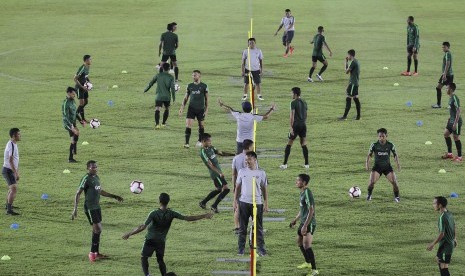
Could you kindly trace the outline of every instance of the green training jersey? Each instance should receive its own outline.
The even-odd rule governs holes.
[[[84,190],[85,196],[85,201],[84,205],[85,209],[90,210],[100,209],[99,201],[101,188],[99,178],[97,175],[86,174],[81,180],[79,188],[83,190]]]
[[[89,67],[84,64],[80,66],[76,74],[78,80],[81,85],[83,85],[88,81],[89,71]],[[77,85],[76,84],[76,89],[77,89],[81,88]]]
[[[176,49],[178,45],[178,35],[172,32],[168,31],[161,35],[160,41],[164,42],[163,43],[163,55],[176,55]]]
[[[420,45],[419,42],[419,29],[418,25],[414,24],[410,25],[407,25],[407,46],[413,45],[414,47],[418,49]]]
[[[298,126],[304,125],[306,124],[307,114],[307,106],[306,101],[300,98],[297,98],[292,101],[290,107],[292,112],[293,109],[294,111],[294,121],[293,126],[300,125]]]
[[[359,86],[359,85],[360,66],[358,60],[355,59],[351,61],[349,65],[350,74],[349,83],[350,85]]]
[[[215,177],[219,176],[217,172],[211,169],[208,165],[208,160],[210,160],[214,167],[218,169],[221,173],[221,168],[217,158],[218,150],[212,146],[207,148],[202,147],[200,151],[200,156],[205,165],[208,167],[211,177]]]
[[[304,224],[309,213],[310,209],[312,206],[314,210],[313,215],[309,223],[309,224],[316,225],[315,212],[315,205],[313,195],[309,188],[306,188],[304,191],[300,192],[300,218],[301,224]]]
[[[170,74],[167,72],[161,72],[154,76],[152,80],[150,81],[148,85],[144,90],[144,92],[146,92],[157,82],[156,95],[155,101],[171,101],[171,96],[172,98],[174,103],[175,99],[175,84],[174,77]],[[170,94],[171,91],[171,95]]]
[[[390,166],[390,153],[392,152],[394,157],[395,155],[396,157],[396,148],[394,144],[388,141],[383,145],[378,141],[376,142],[371,144],[369,151],[369,154],[374,154],[375,166],[384,167]]]
[[[450,111],[450,116],[449,121],[452,123],[454,123],[457,113],[457,111],[460,107],[460,102],[458,97],[454,94],[450,97],[449,101]],[[459,118],[459,121],[462,121],[461,115]]]
[[[190,99],[189,106],[190,107],[195,108],[193,109],[201,110],[205,109],[205,99],[208,92],[208,87],[205,83],[201,82],[198,84],[194,83],[190,83],[187,87],[187,95],[188,93]]]
[[[148,216],[144,224],[148,227],[146,237],[145,235],[146,240],[153,240],[162,242],[166,241],[166,237],[170,228],[172,221],[176,218],[181,220],[185,220],[185,216],[177,212],[170,209],[163,210],[159,209],[157,210],[153,210]]]
[[[67,97],[63,102],[62,107],[62,113],[63,125],[65,129],[70,130],[76,123],[77,110],[76,105],[74,99],[70,98]]]
[[[446,73],[447,77],[448,76],[452,76],[453,75],[452,64],[452,55],[450,51],[448,51],[444,53],[442,69],[442,73]],[[451,63],[450,64],[448,69],[447,72],[445,72],[447,62]]]
[[[312,56],[322,56],[323,54],[323,47],[325,40],[325,39],[324,35],[318,33],[318,34],[315,35],[313,39],[313,47],[314,45]]]
[[[439,248],[443,247],[443,254],[452,254],[455,244],[454,245],[455,235],[455,224],[454,219],[452,215],[449,211],[444,211],[440,216],[438,222],[438,228],[440,233],[444,233],[444,237],[439,241]]]

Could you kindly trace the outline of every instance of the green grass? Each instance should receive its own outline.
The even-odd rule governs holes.
[[[441,41],[451,41],[458,96],[463,99],[465,42],[464,7],[461,1],[438,1],[413,3],[402,1],[301,1],[283,6],[273,1],[181,1],[157,3],[152,1],[18,1],[4,0],[0,10],[0,132],[6,144],[9,127],[20,127],[24,139],[19,143],[21,179],[16,203],[21,207],[21,217],[2,216],[0,223],[0,255],[10,255],[11,261],[0,261],[0,275],[141,275],[139,256],[144,236],[140,234],[126,241],[121,240],[122,234],[143,222],[150,211],[156,207],[159,192],[168,192],[172,197],[170,207],[185,214],[201,214],[197,204],[213,187],[196,149],[183,150],[184,119],[176,116],[182,92],[172,110],[167,129],[153,131],[154,94],[141,92],[153,75],[159,37],[168,22],[177,21],[180,41],[178,54],[182,89],[190,80],[190,71],[200,69],[210,90],[211,107],[206,122],[206,131],[213,135],[213,145],[228,152],[235,149],[235,123],[215,104],[218,97],[239,109],[241,96],[240,57],[246,43],[251,16],[254,20],[253,34],[264,54],[263,94],[267,101],[259,103],[261,112],[274,101],[279,108],[269,121],[258,124],[257,149],[279,149],[269,154],[283,154],[288,128],[288,107],[291,87],[299,85],[309,106],[308,136],[311,166],[311,188],[315,195],[318,226],[314,239],[314,249],[321,275],[438,275],[433,252],[425,251],[427,244],[436,237],[437,214],[432,210],[432,197],[457,192],[461,197],[450,200],[450,210],[455,214],[458,230],[459,246],[452,257],[451,273],[459,275],[465,261],[462,239],[465,195],[463,166],[439,160],[445,148],[442,136],[447,110],[432,110],[429,106],[435,102],[435,85],[440,74],[442,60]],[[211,220],[191,223],[175,221],[169,234],[165,259],[169,269],[181,275],[209,275],[212,270],[247,269],[245,265],[215,263],[216,257],[235,257],[237,242],[230,213],[222,212]],[[298,192],[293,182],[303,162],[297,142],[292,149],[288,171],[277,170],[282,158],[260,158],[260,164],[267,172],[270,183],[270,208],[284,208],[287,222],[264,223],[269,256],[260,260],[260,275],[303,275],[294,267],[304,261],[295,242],[296,230],[286,227],[298,210]],[[88,146],[79,146],[78,164],[67,164],[68,135],[61,124],[60,106],[83,55],[88,53],[94,57],[90,75],[94,85],[86,116],[99,118],[103,125],[98,129],[83,128],[79,142],[88,141]],[[111,259],[90,266],[86,257],[90,248],[91,230],[80,207],[77,221],[70,220],[74,195],[88,159],[98,160],[103,189],[125,197],[123,204],[102,198],[103,228],[101,248]],[[364,196],[369,174],[363,169],[368,146],[375,140],[378,127],[387,127],[390,138],[397,146],[403,170],[398,175],[402,200],[400,204],[393,203],[390,184],[382,177],[376,186],[373,201],[349,200],[346,192],[353,185],[361,185]],[[344,93],[348,78],[343,71],[343,58],[349,48],[354,48],[361,65],[360,97],[362,105],[362,121],[336,122],[344,107]],[[325,26],[327,41],[334,53],[324,74],[325,82],[308,84],[306,80],[311,58],[310,40],[319,24]],[[407,78],[398,76],[405,68],[405,31],[407,15],[414,15],[421,31],[420,78]],[[295,55],[283,60],[280,37],[272,37],[285,8],[291,8],[296,18]],[[130,194],[129,184],[134,178],[144,181],[146,189],[141,195]],[[156,260],[151,259],[151,272],[158,276]],[[232,170],[226,164],[223,169],[229,179]],[[17,231],[8,228],[13,222],[21,225]],[[40,200],[42,192],[50,195],[49,201]],[[223,158],[221,164],[231,163],[229,158]],[[425,124],[421,127],[415,126],[418,119]],[[413,101],[412,108],[405,105],[406,101]],[[426,140],[433,141],[431,146],[423,145]],[[437,174],[442,167],[447,174]]]

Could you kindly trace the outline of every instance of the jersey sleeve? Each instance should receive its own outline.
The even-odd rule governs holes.
[[[236,184],[235,182],[236,187],[239,186],[243,185],[242,184],[243,170],[242,168],[240,171],[239,169],[238,175],[236,179]]]
[[[443,215],[441,215],[439,219],[438,226],[439,232],[441,233],[445,232],[445,223],[443,219]]]
[[[153,221],[153,216],[154,218],[155,211],[152,211],[147,217],[144,223],[145,227],[146,226],[150,225]]]
[[[258,57],[260,61],[263,60],[263,54],[261,50],[262,49],[259,49],[259,53]]]
[[[308,189],[306,189],[305,192],[305,201],[306,205],[310,208],[310,207],[315,205],[314,202],[314,200],[312,192]]]
[[[76,76],[81,76],[84,72],[85,70],[84,65],[81,65],[78,69],[77,74],[76,72]]]
[[[236,169],[237,158],[235,158],[239,155],[237,155],[233,158],[232,163],[232,169],[234,172],[235,167]]]
[[[208,86],[209,85],[205,84],[205,88],[203,89],[205,89],[205,93],[208,93],[209,91]]]
[[[186,219],[185,216],[175,211],[171,210],[170,211],[171,213],[173,218],[178,218],[176,219],[184,220]]]
[[[261,122],[263,120],[263,116],[259,115],[254,115],[254,120],[258,122]]]
[[[372,143],[369,148],[369,154],[372,154],[374,151],[374,145],[376,144]]]
[[[164,33],[162,33],[160,37],[160,41],[163,42],[164,40]]]
[[[84,176],[81,180],[79,188],[85,190],[88,186],[87,182],[88,178],[87,174],[86,176]]]
[[[290,104],[290,108],[291,110],[295,110],[296,108],[296,103],[294,99]]]
[[[391,144],[391,150],[394,156],[398,155],[397,154],[396,151],[396,147],[392,142]]]
[[[205,164],[208,164],[209,159],[206,153],[204,148],[201,148],[200,152],[200,156],[202,160]]]
[[[215,154],[218,154],[220,152],[214,147],[213,146],[213,150]]]
[[[349,65],[348,71],[349,70],[351,73],[352,71],[356,66],[356,63],[353,61],[351,61]]]
[[[238,118],[239,120],[240,112],[235,111],[231,111],[231,114],[237,122]]]
[[[265,171],[262,170],[262,177],[261,175],[262,179],[260,185],[260,186],[265,187],[266,187],[268,186],[268,182],[267,177]]]
[[[5,155],[9,157],[13,156],[14,152],[14,148],[13,147],[12,142],[8,142],[8,143],[5,150]]]
[[[247,50],[244,50],[242,54],[242,61],[243,61],[247,59]]]

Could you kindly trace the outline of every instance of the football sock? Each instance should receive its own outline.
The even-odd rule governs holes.
[[[347,117],[348,114],[351,107],[351,99],[350,97],[346,97],[346,104],[345,111],[343,116],[344,118]]]
[[[73,150],[74,154],[77,154],[77,143],[79,139],[79,136],[78,135],[74,135],[73,138],[74,142],[73,146]]]
[[[414,60],[415,74],[417,72],[418,66],[418,59],[414,59]]]
[[[445,268],[441,269],[440,267],[440,275],[443,276],[450,276],[450,274],[448,270],[448,268]]]
[[[175,80],[178,81],[178,78],[179,70],[177,66],[175,68],[174,66]]]
[[[440,88],[436,88],[437,94],[437,105],[439,105],[440,107],[441,103],[441,99],[442,93]]]
[[[399,197],[399,190],[394,190],[394,195],[396,198]]]
[[[375,187],[368,187],[368,195],[371,195],[374,188]]]
[[[459,140],[457,141],[455,141],[455,143],[457,150],[457,154],[460,158],[462,155],[462,148],[461,141]]]
[[[307,255],[308,255],[308,257],[312,266],[312,269],[315,270],[317,269],[316,266],[315,258],[314,253],[311,247],[310,247],[305,250]]]
[[[361,109],[361,105],[359,99],[356,97],[354,97],[354,101],[356,106],[357,116],[357,118],[360,118]]]
[[[71,143],[69,149],[69,160],[72,160],[73,158],[73,154],[74,144]]]
[[[146,257],[142,256],[141,258],[141,262],[142,268],[144,275],[149,275],[149,266],[148,257]]]
[[[450,137],[446,137],[445,139],[447,147],[447,151],[448,153],[452,153],[452,141]]]
[[[160,112],[161,111],[157,110],[155,112],[155,124],[158,125],[159,123],[160,116]]]
[[[205,204],[210,200],[220,193],[222,191],[216,190],[214,190],[210,192],[205,199],[201,201],[204,205]]]
[[[92,243],[91,252],[96,253],[100,252],[99,251],[100,234],[101,233],[94,233],[93,231],[92,236]]]
[[[309,72],[309,77],[311,78],[313,73],[315,69],[316,68],[312,67],[311,68]]]
[[[308,159],[308,149],[306,145],[304,145],[303,147],[302,145],[302,150],[305,162],[305,165],[308,165],[309,164]]]
[[[327,66],[328,65],[324,65],[320,70],[319,75],[321,76],[322,73],[326,70]]]
[[[199,140],[197,141],[202,141],[202,137],[204,133],[204,128],[203,127],[199,127],[199,131],[198,129],[199,135]]]
[[[217,208],[218,204],[223,200],[230,191],[230,189],[226,189],[222,191],[217,198],[212,206],[212,207]]]
[[[159,269],[161,273],[161,275],[166,275],[166,264],[165,264],[163,259],[163,255],[161,255],[157,254],[156,257],[157,257],[157,261],[159,265]]]
[[[169,114],[169,109],[165,109],[164,113],[163,114],[163,120],[162,124],[165,124],[168,118]]]
[[[186,127],[185,132],[185,144],[189,144],[189,142],[191,134],[191,128]]]
[[[411,72],[410,71],[412,60],[411,56],[408,56],[407,59],[407,72]]]
[[[291,149],[291,145],[287,145],[285,149],[285,155],[283,164],[287,164],[289,155],[290,155]]]
[[[299,246],[300,249],[305,259],[306,263],[310,263],[310,259],[307,254],[305,248],[303,246]]]
[[[12,204],[11,203],[7,203],[7,210],[8,212],[12,211]]]

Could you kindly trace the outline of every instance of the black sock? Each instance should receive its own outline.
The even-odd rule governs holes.
[[[441,269],[440,267],[440,275],[443,276],[450,276],[450,274],[448,270],[448,268],[445,268]]]
[[[185,144],[189,144],[189,142],[191,134],[191,128],[186,127],[185,132]]]
[[[225,197],[230,191],[230,189],[226,189],[222,191],[217,198],[212,206],[212,207],[217,208],[218,205]]]
[[[415,73],[417,72],[418,68],[418,59],[414,59]]]
[[[324,65],[320,70],[319,74],[317,74],[321,76],[322,73],[326,70],[327,66],[328,65]]]
[[[437,105],[441,106],[441,102],[442,92],[440,88],[436,88],[437,94]]]
[[[346,99],[346,105],[343,117],[346,118],[348,114],[351,107],[351,99],[352,98],[348,97]]]
[[[461,141],[459,140],[457,141],[455,141],[455,143],[457,150],[457,156],[460,157],[462,156],[462,148]]]
[[[72,160],[73,158],[73,154],[74,144],[71,143],[69,149],[69,160]]]
[[[307,255],[308,255],[310,262],[312,266],[313,271],[314,270],[318,269],[316,267],[315,257],[313,251],[311,247],[310,247],[305,250]]]
[[[197,141],[203,141],[201,140],[203,135],[204,135],[204,128],[203,127],[199,127],[199,131],[198,129],[199,135],[199,140]]]
[[[306,251],[303,246],[299,246],[300,249],[305,259],[306,264],[307,263],[310,263],[310,260],[308,256],[307,255]]]
[[[210,200],[220,193],[222,191],[218,190],[214,190],[212,191],[208,194],[206,198],[201,201],[204,205],[205,204]]]
[[[316,68],[312,67],[311,68],[309,72],[309,77],[311,78],[313,73],[315,69]]]
[[[166,122],[169,116],[169,109],[165,109],[164,113],[163,114],[163,120],[162,124],[164,125]]]
[[[368,196],[370,196],[371,195],[374,188],[375,187],[368,187]]]
[[[142,268],[144,275],[145,276],[149,275],[149,266],[148,257],[141,257],[141,262]]]
[[[399,197],[399,190],[394,190],[394,195],[396,198]]]
[[[407,59],[407,72],[410,72],[410,68],[411,66],[412,60],[411,56],[408,56]]]
[[[361,112],[361,105],[359,99],[356,97],[354,97],[354,101],[356,106],[357,116],[357,118],[360,118]]]
[[[447,151],[448,153],[452,153],[452,141],[450,137],[446,137],[445,139],[447,147]]]
[[[178,78],[179,70],[177,66],[175,68],[174,66],[175,80],[178,81]]]
[[[100,234],[101,233],[96,234],[98,233],[92,233],[92,241],[91,252],[96,253],[100,252],[99,251]]]
[[[13,204],[7,203],[7,211],[10,212],[13,210],[12,205]]]
[[[73,146],[73,150],[74,154],[77,154],[77,143],[79,139],[79,136],[78,135],[74,135],[73,138],[74,142]]]
[[[285,153],[284,162],[283,164],[287,164],[289,155],[290,155],[291,149],[291,145],[287,145],[285,149]]]
[[[160,113],[159,109],[158,111],[157,109],[155,112],[155,124],[158,125],[159,125]]]
[[[304,145],[303,147],[302,145],[302,150],[305,162],[305,165],[308,165],[309,164],[308,159],[308,149],[306,145]]]

